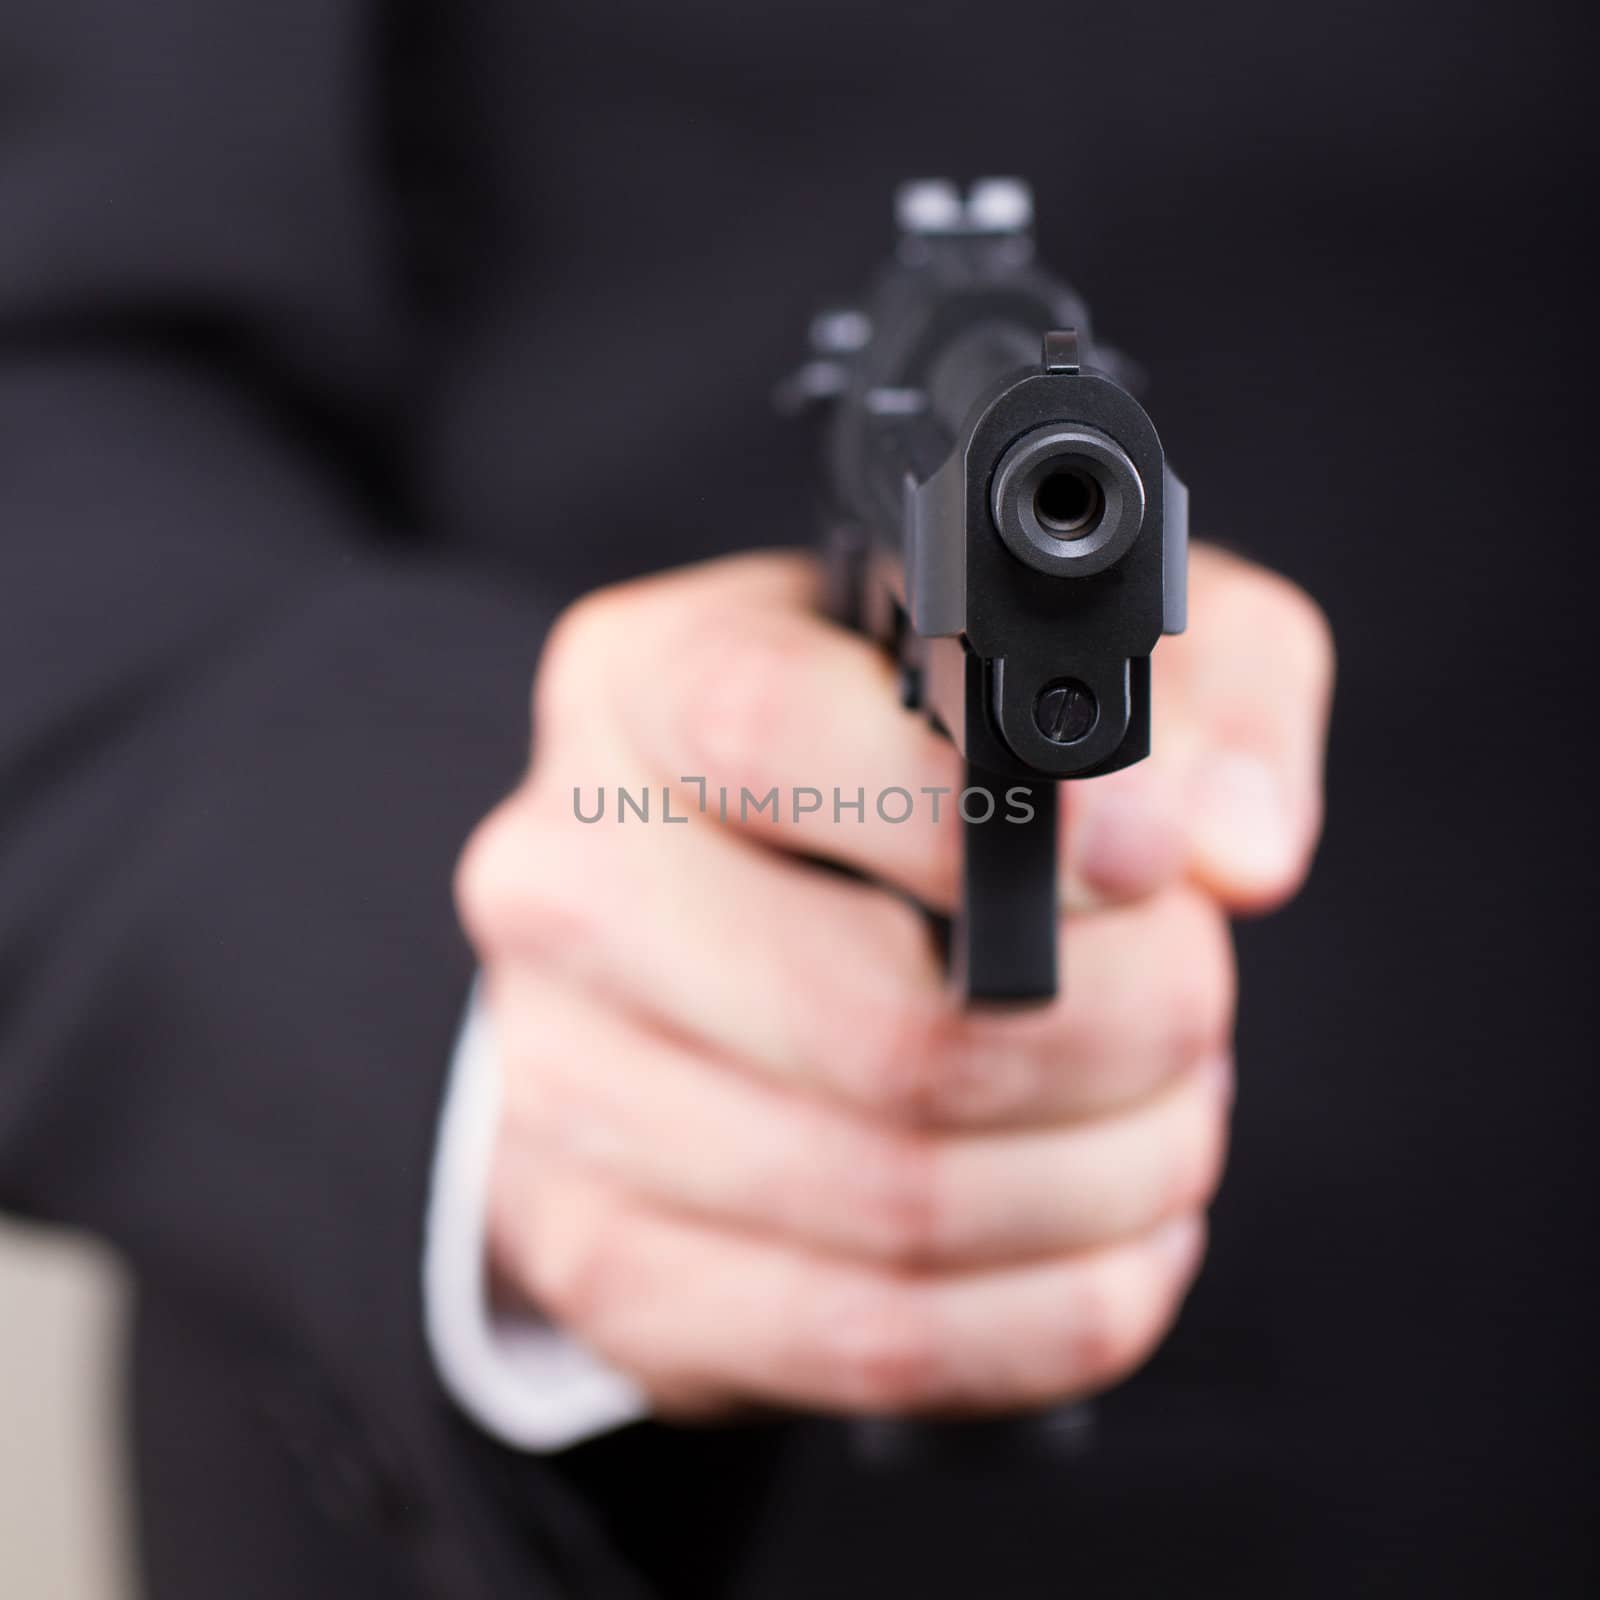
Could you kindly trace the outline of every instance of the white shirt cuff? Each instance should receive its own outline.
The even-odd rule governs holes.
[[[495,1309],[488,1294],[486,1232],[487,1201],[501,1101],[500,1065],[486,1007],[475,988],[457,1039],[436,1149],[424,1246],[423,1283],[427,1339],[441,1380],[453,1399],[480,1427],[510,1446],[536,1452],[556,1451],[647,1416],[650,1404],[638,1386],[535,1313]]]

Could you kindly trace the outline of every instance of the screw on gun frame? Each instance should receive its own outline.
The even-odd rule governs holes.
[[[1076,679],[1061,679],[1046,685],[1037,698],[1035,705],[1035,720],[1040,732],[1053,743],[1070,744],[1079,741],[1091,732],[1098,718],[1098,706],[1092,691]]]

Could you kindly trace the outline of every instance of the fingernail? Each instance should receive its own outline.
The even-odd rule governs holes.
[[[1180,1274],[1192,1271],[1197,1263],[1203,1243],[1204,1231],[1202,1220],[1196,1214],[1187,1214],[1167,1222],[1158,1229],[1153,1239],[1153,1245],[1168,1260],[1174,1271]]]
[[[1274,886],[1292,870],[1297,846],[1282,784],[1274,768],[1257,755],[1223,751],[1210,757],[1197,771],[1191,800],[1193,837],[1200,852],[1216,867],[1253,885]]]
[[[1187,841],[1177,809],[1141,792],[1099,794],[1076,842],[1078,874],[1098,888],[1113,893],[1139,893],[1154,887],[1181,871]]]

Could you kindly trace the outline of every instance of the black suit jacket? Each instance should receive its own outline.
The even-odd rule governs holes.
[[[145,1558],[154,1596],[866,1593],[1416,1593],[1541,1574],[1548,1595],[1577,1572],[1558,1361],[1520,1320],[1462,1333],[1467,1241],[1551,1227],[1558,1208],[1513,1183],[1482,1216],[1438,1209],[1473,1121],[1440,1131],[1380,998],[1347,1025],[1403,948],[1436,951],[1413,977],[1457,1060],[1489,1067],[1520,1008],[1459,995],[1468,825],[1435,813],[1400,860],[1385,811],[1334,770],[1345,869],[1246,961],[1245,1112],[1212,1267],[1169,1351],[1108,1407],[1107,1447],[1070,1485],[861,1481],[826,1436],[779,1425],[700,1436],[647,1426],[548,1461],[501,1452],[451,1411],[426,1360],[418,1300],[420,1229],[440,1085],[470,969],[448,896],[455,852],[525,760],[527,685],[551,614],[591,585],[725,548],[808,538],[808,442],[763,409],[817,302],[849,294],[888,244],[887,193],[904,175],[1023,170],[1040,186],[1043,248],[1158,375],[1155,409],[1208,527],[1306,577],[1346,628],[1348,751],[1380,755],[1407,794],[1435,794],[1475,727],[1449,688],[1484,620],[1542,602],[1544,662],[1577,648],[1577,622],[1521,567],[1488,560],[1499,525],[1472,484],[1482,447],[1541,450],[1532,521],[1568,506],[1558,368],[1566,189],[1589,148],[1565,96],[1576,78],[1557,9],[1502,20],[1364,3],[1310,18],[1263,0],[1227,12],[1028,4],[520,3],[516,0],[13,0],[0,24],[0,1204],[101,1232],[127,1252],[141,1285],[133,1385]],[[1565,709],[1490,678],[1472,698],[1560,756]],[[1370,928],[1373,883],[1421,870],[1440,924]],[[1526,380],[1514,407],[1481,401],[1476,364],[1514,329]],[[1558,1014],[1540,1098],[1560,1111],[1570,1014]],[[1400,1358],[1360,1343],[1399,1300]],[[1416,1279],[1403,1228],[1448,1256]],[[1429,588],[1454,525],[1453,600]],[[1494,957],[1514,991],[1528,955],[1509,941]],[[1283,1070],[1253,1091],[1254,1059]]]

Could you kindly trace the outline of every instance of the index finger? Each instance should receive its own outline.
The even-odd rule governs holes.
[[[734,601],[696,609],[665,639],[649,696],[623,695],[616,707],[625,734],[663,782],[678,787],[682,804],[709,814],[771,847],[826,859],[903,890],[927,905],[947,909],[954,901],[960,859],[956,819],[964,772],[955,747],[901,703],[894,666],[876,645],[799,606],[758,606]]]

